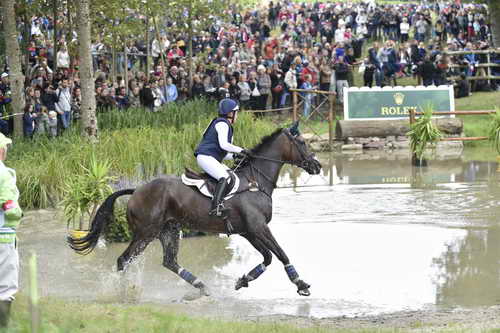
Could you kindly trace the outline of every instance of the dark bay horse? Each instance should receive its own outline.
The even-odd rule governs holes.
[[[170,175],[154,180],[135,189],[120,190],[110,195],[99,208],[87,236],[80,238],[67,237],[70,247],[80,254],[87,254],[94,249],[105,226],[113,220],[113,208],[116,198],[125,195],[131,195],[127,205],[127,220],[134,237],[129,246],[117,260],[118,271],[124,270],[131,260],[141,254],[150,242],[158,238],[163,246],[163,265],[200,290],[202,295],[209,295],[208,289],[203,282],[178,264],[177,259],[181,227],[212,233],[226,233],[225,221],[221,218],[208,215],[211,203],[210,199],[200,194],[197,189],[184,185],[179,177]],[[234,232],[247,239],[263,256],[263,262],[237,280],[235,288],[248,287],[249,282],[259,277],[271,263],[273,253],[282,263],[289,278],[297,287],[299,295],[310,296],[310,285],[301,280],[297,272],[287,256],[275,239],[268,226],[272,216],[272,195],[282,166],[287,163],[300,167],[310,174],[319,174],[322,166],[309,151],[298,130],[298,122],[291,127],[277,130],[272,134],[262,139],[261,143],[251,150],[251,156],[244,160],[236,172],[240,179],[239,193],[224,203],[229,210],[227,215]]]

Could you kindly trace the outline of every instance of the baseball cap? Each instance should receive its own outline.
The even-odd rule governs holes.
[[[1,78],[3,78],[9,76],[9,74],[5,72],[1,74]]]
[[[8,146],[6,145],[12,144],[12,140],[11,139],[6,137],[4,134],[0,133],[0,148],[4,148]]]

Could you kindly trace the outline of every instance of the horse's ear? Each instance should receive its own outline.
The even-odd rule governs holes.
[[[300,135],[299,128],[299,120],[298,120],[294,122],[289,129],[291,135],[296,136]]]

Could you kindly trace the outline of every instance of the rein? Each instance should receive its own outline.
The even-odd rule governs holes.
[[[308,155],[302,150],[296,141],[295,137],[286,129],[284,131],[290,141],[292,142],[299,153],[301,158],[300,162],[270,158],[265,156],[257,155],[253,155],[253,154],[248,157],[248,162],[253,178],[256,179],[254,172],[256,171],[258,173],[272,185],[274,190],[276,187],[276,183],[266,175],[263,171],[258,168],[252,163],[252,159],[259,159],[277,163],[288,164],[294,165],[298,167],[303,168],[307,166],[308,160],[314,156],[312,153]],[[236,170],[240,169],[241,164],[247,159],[242,159],[235,169]],[[257,188],[266,195],[271,198],[272,196],[259,187]]]

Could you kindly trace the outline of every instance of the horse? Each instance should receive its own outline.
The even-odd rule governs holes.
[[[310,285],[302,280],[286,254],[275,239],[268,226],[272,216],[272,196],[281,169],[285,163],[300,167],[310,174],[319,174],[322,166],[307,146],[298,129],[298,121],[290,127],[277,129],[270,135],[263,138],[259,144],[255,146],[234,171],[241,181],[237,193],[224,203],[228,209],[226,219],[208,215],[211,201],[196,189],[185,185],[178,176],[170,175],[162,176],[136,188],[119,190],[109,196],[98,209],[87,235],[79,238],[69,236],[67,240],[71,248],[80,254],[88,254],[94,249],[103,230],[113,219],[113,207],[117,198],[126,195],[131,195],[127,205],[126,215],[129,227],[133,234],[131,242],[127,248],[117,260],[117,270],[122,272],[131,261],[142,253],[151,241],[159,239],[163,248],[163,266],[170,270],[199,290],[201,296],[210,296],[210,290],[203,281],[181,266],[177,261],[181,228],[211,233],[227,233],[227,220],[231,223],[231,233],[242,235],[263,257],[263,262],[237,280],[235,286],[236,290],[249,286],[249,282],[258,278],[272,262],[272,253],[281,261],[288,277],[297,288],[297,293],[302,296],[310,296]]]

